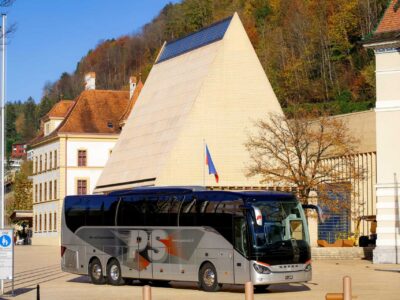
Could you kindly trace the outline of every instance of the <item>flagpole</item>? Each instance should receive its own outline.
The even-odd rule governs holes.
[[[206,158],[206,151],[205,140],[203,137],[203,185],[205,188],[205,174]]]

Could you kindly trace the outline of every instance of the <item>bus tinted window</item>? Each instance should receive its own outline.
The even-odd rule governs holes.
[[[74,232],[80,227],[85,226],[115,226],[115,214],[118,203],[117,199],[113,197],[101,197],[71,197],[66,200],[65,207],[65,215],[67,227]]]
[[[145,203],[140,195],[135,195],[131,196],[127,196],[123,197],[120,203],[118,212],[118,216],[117,225],[120,226],[143,226],[145,218]]]

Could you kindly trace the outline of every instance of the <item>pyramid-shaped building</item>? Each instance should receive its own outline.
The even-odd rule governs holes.
[[[259,178],[246,178],[246,167],[249,163],[249,155],[245,148],[249,133],[254,130],[254,121],[267,117],[269,113],[283,113],[254,49],[237,14],[233,16],[180,39],[165,44],[161,50],[105,168],[97,184],[96,192],[105,192],[139,186],[164,185],[197,185],[214,186],[227,188],[260,186]],[[205,162],[205,144],[207,144],[215,166],[219,175],[219,183],[209,174]]]

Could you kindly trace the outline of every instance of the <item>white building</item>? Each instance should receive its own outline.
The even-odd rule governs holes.
[[[33,224],[33,244],[59,244],[60,236],[60,217],[63,200],[66,195],[91,194],[95,187],[100,174],[108,159],[121,130],[120,126],[123,116],[128,115],[131,108],[130,101],[135,101],[142,85],[140,82],[131,100],[129,91],[95,90],[95,73],[89,73],[86,77],[86,89],[74,101],[64,100],[57,103],[42,120],[42,133],[30,143],[33,151],[33,213],[34,217]]]
[[[377,246],[374,252],[374,263],[400,263],[400,203],[399,198],[400,190],[399,186],[400,170],[399,150],[400,146],[399,132],[400,124],[400,90],[399,86],[400,80],[400,0],[392,0],[378,26],[369,39],[365,42],[366,46],[374,50],[376,61],[376,90],[377,96],[376,109],[377,161],[377,182],[376,186],[377,204]]]

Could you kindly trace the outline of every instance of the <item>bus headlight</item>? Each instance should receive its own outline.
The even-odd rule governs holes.
[[[256,272],[262,274],[270,274],[271,272],[271,271],[268,267],[264,266],[254,263],[253,266]]]
[[[304,270],[307,272],[311,271],[312,269],[311,263],[310,263],[308,264],[307,264]]]

